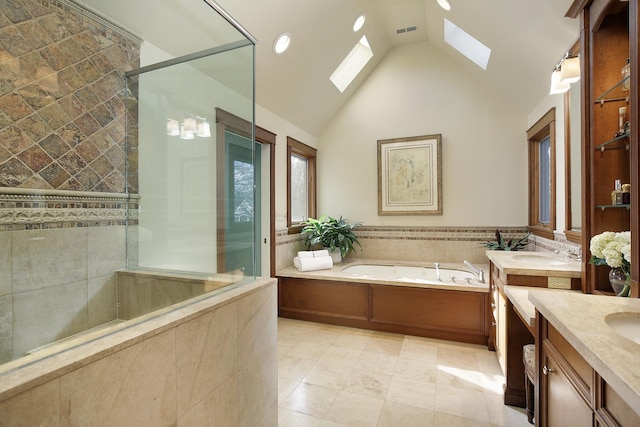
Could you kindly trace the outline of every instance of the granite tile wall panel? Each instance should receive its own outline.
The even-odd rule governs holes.
[[[0,364],[4,363],[13,359],[13,299],[11,295],[6,295],[4,296],[0,296]]]
[[[14,330],[13,343],[13,357],[17,358],[23,356],[31,350],[88,329],[87,294],[88,285],[86,280],[14,294],[13,299],[14,312],[13,325]],[[44,309],[48,307],[53,309]]]
[[[0,417],[3,427],[46,426],[60,426],[60,379],[55,379],[16,396],[0,404]]]
[[[12,290],[11,277],[11,233],[0,233],[0,296],[11,294]]]
[[[13,232],[12,244],[13,248],[12,264],[13,280],[13,292],[17,293],[49,287],[71,282],[87,279],[88,260],[87,247],[87,228],[74,228],[72,229],[38,230],[30,230],[18,232]]]
[[[0,124],[0,187],[15,187],[80,191],[125,192],[125,122],[128,112],[124,102],[125,83],[124,72],[139,67],[140,40],[114,27],[95,21],[96,17],[68,1],[2,0],[0,10]],[[136,174],[131,175],[131,184],[137,189]]]
[[[177,388],[177,401],[178,415],[183,414],[193,407],[210,393],[231,378],[237,373],[239,368],[238,353],[238,304],[234,302],[190,321],[176,328],[177,374],[178,379]],[[211,355],[206,358],[202,358],[202,354]]]
[[[175,425],[176,415],[176,357],[175,330],[171,329],[126,349],[65,375],[60,381],[61,405],[61,425],[112,426],[168,426]]]
[[[88,279],[88,300],[87,304],[88,320],[88,328],[92,328],[117,319],[117,286],[116,273],[108,275]]]

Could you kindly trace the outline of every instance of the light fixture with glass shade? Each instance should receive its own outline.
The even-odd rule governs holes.
[[[563,60],[561,66],[561,77],[563,82],[565,81],[570,84],[576,82],[580,79],[580,59],[577,55],[576,57],[568,57]]]
[[[562,80],[561,70],[557,66],[556,69],[552,72],[551,79],[550,95],[558,94],[566,92],[569,90],[570,86],[569,82]]]
[[[180,135],[179,122],[176,120],[169,118],[167,120],[167,135],[172,136],[176,136]]]
[[[169,118],[167,120],[166,131],[168,136],[178,136],[182,139],[187,140],[192,140],[196,136],[203,138],[211,137],[211,132],[210,125],[205,117],[196,116],[190,113],[187,118],[183,119],[182,124],[177,120]]]
[[[206,120],[206,118],[200,117],[198,115],[197,119],[201,121],[197,124],[197,136],[200,137],[210,137],[211,135],[210,129],[210,125]]]

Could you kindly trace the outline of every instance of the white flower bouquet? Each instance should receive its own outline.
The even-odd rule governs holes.
[[[590,241],[590,251],[592,255],[590,263],[597,265],[607,265],[612,268],[622,268],[626,275],[629,276],[631,263],[631,235],[629,231],[613,233],[608,231],[592,237]]]
[[[604,232],[591,238],[590,243],[590,249],[592,256],[589,262],[595,265],[606,265],[612,268],[609,274],[609,278],[615,293],[619,296],[628,296],[629,292],[629,282],[631,267],[631,244],[630,240],[631,236],[629,231],[615,233],[613,232]]]

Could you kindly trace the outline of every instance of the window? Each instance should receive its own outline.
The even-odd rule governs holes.
[[[296,233],[300,231],[301,223],[310,217],[316,217],[316,150],[292,138],[287,137],[287,151],[288,155],[287,176],[288,189],[287,196],[287,223],[290,233]]]
[[[556,226],[555,209],[555,108],[550,110],[535,124],[527,132],[529,147],[529,231],[534,234],[549,239],[554,239],[553,232]]]

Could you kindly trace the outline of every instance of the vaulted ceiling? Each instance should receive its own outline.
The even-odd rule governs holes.
[[[391,49],[406,43],[427,42],[439,49],[480,84],[485,84],[526,115],[548,94],[551,69],[578,38],[578,21],[563,17],[573,0],[450,0],[452,9],[448,12],[439,7],[436,0],[217,0],[218,4],[225,10],[256,39],[256,103],[316,136]],[[157,0],[152,3],[126,0],[83,0],[82,3],[169,53],[177,56],[213,46],[217,41],[228,42],[231,35],[220,30],[220,22],[203,0]],[[375,56],[344,93],[340,93],[329,80],[329,76],[361,37],[366,34]],[[491,55],[487,69],[483,70],[446,43],[443,36],[443,18],[448,19],[491,49]],[[277,35],[285,31],[292,34],[293,41],[286,54],[274,55],[271,47]],[[359,13],[365,13],[367,20],[361,32],[353,33],[352,24]],[[396,30],[416,26],[416,31],[400,33]]]

